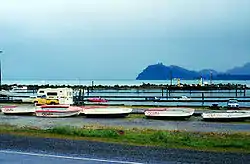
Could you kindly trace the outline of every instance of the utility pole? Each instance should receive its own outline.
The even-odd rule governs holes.
[[[2,89],[2,71],[1,58],[1,53],[2,53],[4,52],[0,50],[0,92]]]
[[[170,67],[170,86],[172,86],[172,80],[173,76],[172,75],[172,69]]]
[[[210,85],[212,85],[212,71],[210,71]]]

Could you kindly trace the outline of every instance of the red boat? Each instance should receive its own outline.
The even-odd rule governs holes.
[[[90,102],[108,102],[106,99],[102,98],[98,97],[100,98],[88,98],[87,100]]]

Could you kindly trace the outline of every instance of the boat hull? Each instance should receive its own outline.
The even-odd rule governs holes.
[[[15,112],[13,113],[5,112],[4,115],[13,115],[26,116],[31,116],[35,114],[34,112]]]
[[[35,110],[35,106],[34,108],[30,108],[19,106],[4,106],[1,110],[3,114],[8,115],[34,115],[36,108]]]
[[[109,102],[105,99],[101,98],[88,98],[90,99],[86,99],[90,102],[94,102],[98,103]]]
[[[67,117],[78,116],[81,112],[82,109],[78,107],[74,107],[62,105],[42,105],[40,109],[35,111],[36,116],[39,117],[52,117],[56,118],[61,117]]]
[[[184,120],[188,119],[193,115],[188,115],[190,116],[146,116],[147,119],[151,119],[166,120]]]
[[[211,121],[224,122],[229,122],[240,121],[244,121],[248,119],[250,119],[250,117],[246,118],[247,117],[239,117],[237,118],[203,118],[204,121],[209,121],[213,122]]]
[[[203,120],[206,121],[230,121],[228,122],[233,121],[244,121],[248,119],[250,119],[250,111],[244,111],[236,110],[238,111],[233,111],[219,112],[215,113],[217,112],[211,113],[203,113],[202,116]]]
[[[80,111],[76,111],[72,112],[73,111],[65,112],[49,111],[44,111],[46,112],[40,111],[42,112],[36,112],[36,116],[39,117],[55,117],[53,118],[60,117],[67,117],[78,116],[80,113]]]
[[[121,118],[126,117],[130,114],[128,113],[124,113],[120,114],[86,114],[88,115],[84,114],[87,118]]]
[[[111,107],[113,108],[109,107],[93,107],[91,108],[87,108],[83,109],[82,113],[87,117],[91,117],[91,118],[95,117],[102,118],[110,118],[125,117],[129,115],[132,111],[132,109],[130,108],[117,108]]]
[[[188,108],[152,108],[147,110],[146,110],[144,114],[145,114],[146,118],[157,119],[165,119],[178,120],[190,118],[193,114],[194,113],[194,109]]]

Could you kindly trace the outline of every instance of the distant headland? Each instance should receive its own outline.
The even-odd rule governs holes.
[[[194,71],[190,70],[177,66],[173,65],[167,66],[161,63],[157,63],[159,64],[150,65],[146,68],[137,76],[136,80],[167,80],[177,78],[179,78],[183,80],[190,80],[199,79],[202,77],[203,79],[224,80],[250,80],[250,63],[246,63],[244,66],[240,67],[236,67],[228,70],[229,71],[223,72],[218,72],[212,69],[204,69],[200,71]]]

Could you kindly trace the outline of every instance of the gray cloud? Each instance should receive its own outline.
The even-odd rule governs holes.
[[[3,60],[4,72],[4,78],[58,78],[115,79],[133,79],[146,65],[162,62],[167,65],[175,64],[193,69],[212,68],[221,71],[237,65],[241,65],[250,60],[250,49],[247,44],[250,40],[250,1],[246,0],[207,0],[203,1],[197,0],[188,1],[182,0],[169,1],[161,0],[123,0],[119,1],[113,0],[57,0],[51,1],[47,0],[37,1],[26,0],[20,1],[16,0],[8,1],[1,1],[0,10],[0,49],[4,50]],[[49,72],[54,69],[57,73]],[[237,55],[237,62],[234,61]]]

